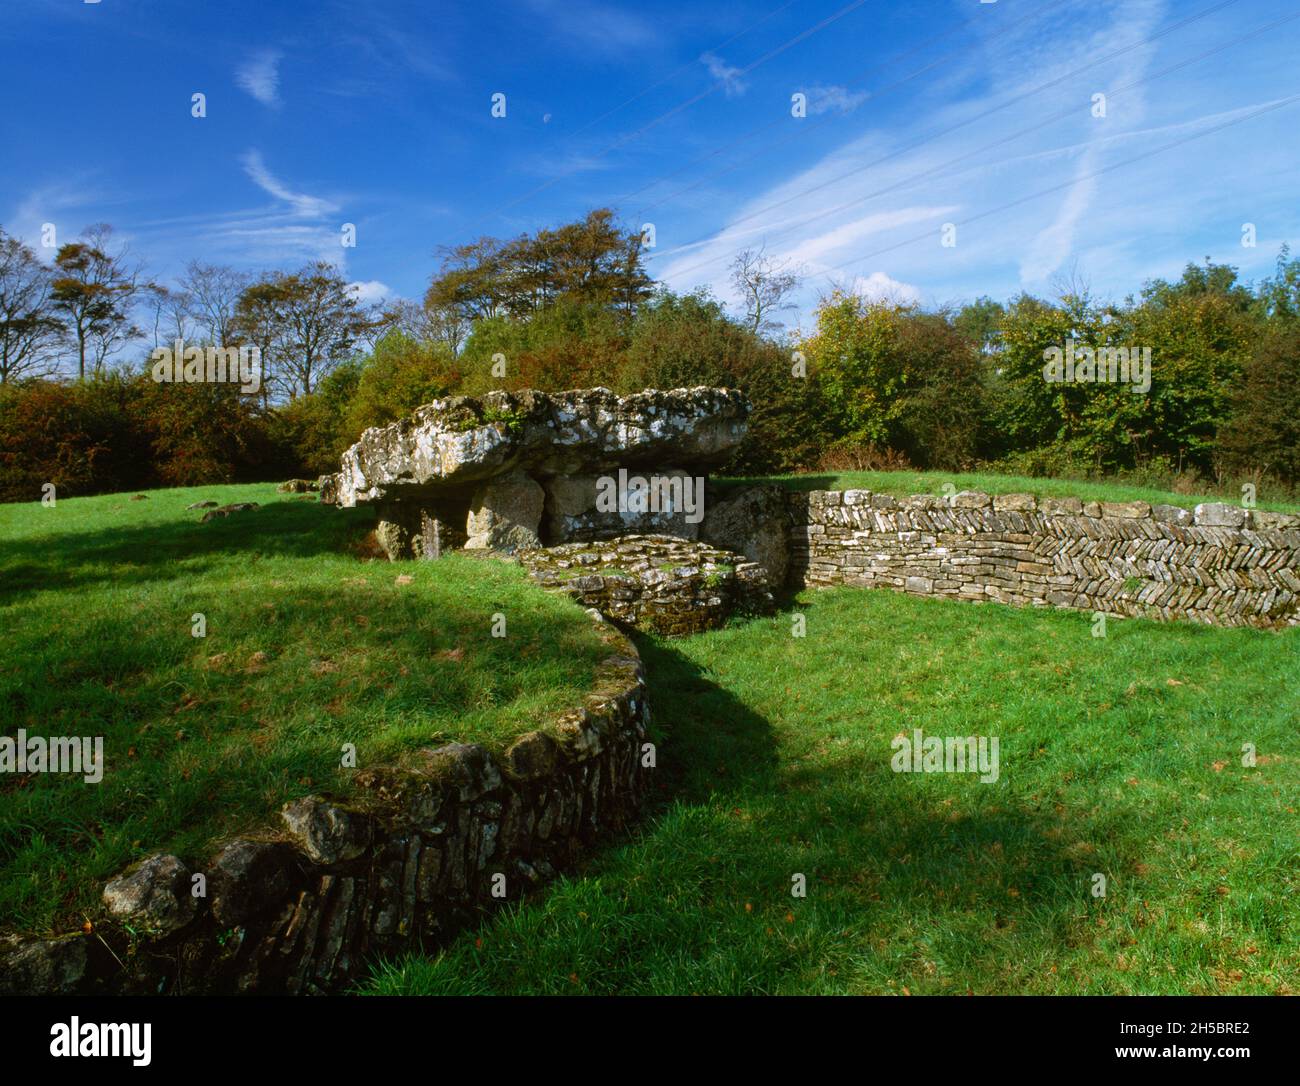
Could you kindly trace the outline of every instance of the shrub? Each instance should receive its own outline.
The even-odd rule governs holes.
[[[1242,385],[1233,402],[1233,413],[1221,436],[1222,457],[1226,467],[1260,476],[1274,476],[1292,491],[1300,484],[1300,325],[1272,330],[1259,345],[1246,365]]]
[[[133,383],[112,377],[81,384],[64,384],[41,380],[0,388],[0,501],[32,501],[40,498],[43,484],[53,483],[57,494],[75,495],[141,487],[149,482],[152,475],[147,436],[139,432],[131,407]]]
[[[313,394],[299,397],[269,412],[267,420],[270,439],[276,451],[278,474],[310,477],[338,471],[340,455],[359,435],[361,427],[354,431],[346,420],[361,379],[361,362],[351,361],[339,365],[326,376]]]
[[[916,306],[868,299],[836,292],[818,310],[815,332],[800,344],[815,374],[820,400],[837,448],[895,449],[922,467],[959,469],[970,465],[976,455],[985,408],[980,352],[969,336],[956,329],[947,313],[922,313]]]
[[[350,444],[368,427],[385,425],[408,414],[417,407],[451,393],[460,384],[460,370],[447,347],[417,340],[396,329],[384,336],[376,346],[371,356],[349,369],[337,370],[321,386],[318,397],[332,402],[343,416],[346,444]]]
[[[157,383],[143,376],[135,382],[133,401],[139,429],[150,437],[152,475],[157,483],[168,486],[183,486],[262,479],[275,472],[276,464],[266,426],[254,398],[241,394],[237,385],[221,383]]]
[[[622,354],[626,346],[625,318],[602,306],[564,298],[539,310],[529,318],[496,317],[477,322],[460,357],[461,381],[458,391],[475,396],[494,389],[516,390],[526,388],[553,391],[596,386],[614,387],[618,382]],[[504,356],[505,366],[504,377],[492,372],[496,355]]]
[[[146,376],[118,373],[80,383],[37,381],[0,390],[0,501],[25,501],[39,499],[41,485],[53,482],[59,495],[86,495],[120,490],[269,478],[280,466],[255,400],[241,395],[234,386],[213,384],[158,384]]]
[[[721,305],[704,293],[681,296],[663,291],[641,309],[634,323],[618,388],[626,393],[648,387],[667,388],[707,385],[737,388],[746,393],[753,405],[747,437],[728,467],[739,474],[782,472],[812,466],[824,447],[826,438],[822,425],[815,379],[793,376],[790,352],[729,319]]]

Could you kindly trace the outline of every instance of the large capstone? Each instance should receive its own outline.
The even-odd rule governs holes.
[[[435,558],[449,548],[464,546],[509,552],[531,547],[649,533],[696,539],[703,517],[704,473],[725,463],[745,435],[749,404],[737,390],[702,387],[619,396],[602,388],[548,394],[530,390],[448,398],[421,407],[405,420],[367,431],[342,457],[341,470],[320,487],[322,498],[346,507],[369,503],[379,507],[377,541],[390,558]]]
[[[459,487],[468,491],[486,479],[521,469],[534,478],[607,472],[618,467],[653,467],[672,463],[684,468],[716,467],[725,461],[745,435],[748,403],[736,389],[702,388],[663,391],[649,390],[622,398],[603,388],[549,394],[531,390],[489,393],[482,397],[453,397],[427,404],[399,422],[365,431],[360,440],[343,454],[337,485],[338,503],[344,506],[437,494]]]

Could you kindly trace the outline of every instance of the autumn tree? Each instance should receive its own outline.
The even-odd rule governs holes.
[[[389,332],[397,331],[412,341],[430,344],[446,349],[452,355],[458,355],[470,331],[471,323],[454,308],[446,306],[434,307],[407,299],[399,299],[386,307],[381,317],[382,331],[376,342]]]
[[[54,353],[64,329],[52,307],[53,277],[28,245],[0,230],[0,384],[10,383],[20,378],[47,376],[51,369]]]
[[[239,338],[258,347],[264,360],[263,387],[268,387],[270,377],[291,400],[299,394],[310,395],[320,378],[349,353],[373,325],[375,318],[360,302],[352,288],[333,265],[320,261],[291,274],[276,273],[247,287],[240,295],[234,311],[233,328]]]
[[[188,299],[190,312],[201,328],[208,342],[217,346],[227,346],[231,339],[237,306],[241,296],[250,284],[250,276],[227,266],[207,264],[197,261],[190,261],[179,281],[180,289]]]
[[[462,245],[443,249],[443,265],[432,280],[425,297],[426,308],[432,313],[455,314],[467,323],[501,317],[526,318],[561,300],[581,306],[601,306],[629,316],[651,295],[653,283],[642,266],[640,234],[620,228],[610,209],[597,209],[578,221],[506,241],[488,237]]]
[[[1219,435],[1218,453],[1226,467],[1260,477],[1273,476],[1293,490],[1300,482],[1300,322],[1270,328],[1245,364],[1243,377],[1233,398],[1233,414]]]
[[[61,246],[55,257],[52,300],[78,352],[78,379],[85,381],[88,360],[93,374],[100,374],[108,358],[141,334],[132,321],[132,309],[144,285],[139,267],[129,265],[125,248],[113,252],[112,228],[105,223],[87,228],[80,240]]]

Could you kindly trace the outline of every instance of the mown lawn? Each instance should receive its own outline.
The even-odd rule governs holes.
[[[642,638],[659,735],[658,802],[633,839],[596,857],[585,870],[464,934],[442,953],[381,964],[365,990],[374,993],[1300,993],[1300,629],[1283,633],[1111,619],[1105,639],[1092,637],[1091,615],[924,599],[881,591],[840,589],[798,596],[793,607],[807,619],[806,637],[793,638],[790,612],[674,643]],[[916,728],[931,736],[999,736],[1000,777],[990,785],[968,775],[894,773],[890,739]],[[791,895],[796,874],[806,875],[807,897]],[[1247,742],[1257,751],[1254,768],[1242,764]],[[1105,875],[1105,897],[1093,897],[1096,875]]]
[[[1192,508],[1198,503],[1215,501],[1238,505],[1243,498],[1239,491],[1220,494],[1189,495],[1109,481],[1082,481],[977,473],[953,473],[922,471],[866,471],[862,472],[824,472],[766,477],[762,479],[734,479],[722,481],[725,486],[747,482],[778,482],[793,490],[830,490],[863,489],[902,497],[917,494],[943,495],[945,485],[951,485],[956,491],[975,490],[991,494],[1030,493],[1040,497],[1077,497],[1085,501],[1123,502],[1136,500]],[[1257,508],[1274,511],[1300,513],[1300,502],[1258,496]]]
[[[213,841],[265,822],[286,800],[313,792],[346,793],[350,769],[341,768],[343,744],[355,744],[358,768],[398,759],[417,748],[458,740],[499,746],[574,704],[589,687],[603,648],[582,610],[529,584],[520,568],[505,563],[455,556],[436,563],[393,564],[369,559],[363,543],[374,513],[326,507],[255,484],[155,491],[139,502],[125,494],[0,507],[0,718],[4,734],[103,736],[105,769],[100,784],[53,774],[0,774],[0,928],[28,931],[68,930],[97,908],[102,883],[132,861],[157,850],[173,851],[194,866],[206,861]],[[206,524],[186,505],[209,497],[220,502],[257,501],[262,508]],[[496,614],[505,616],[505,637],[491,636]],[[207,635],[192,636],[201,613]]]

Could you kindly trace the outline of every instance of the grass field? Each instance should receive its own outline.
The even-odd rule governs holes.
[[[434,958],[413,956],[381,966],[365,990],[375,993],[1300,993],[1300,634],[1113,620],[1104,639],[1091,636],[1091,616],[840,589],[799,596],[793,607],[807,618],[806,637],[794,638],[789,613],[670,643],[642,637],[660,743],[658,806],[630,841],[597,857],[584,871],[467,933]],[[987,785],[968,775],[894,773],[890,739],[916,728],[931,736],[999,736],[1000,779]],[[792,896],[794,875],[806,876],[807,897]],[[1258,751],[1254,768],[1242,765],[1246,742]],[[1098,873],[1106,878],[1105,897],[1092,896]]]
[[[797,596],[783,613],[678,641],[638,637],[649,675],[658,758],[652,805],[638,828],[571,876],[465,933],[442,952],[377,965],[368,993],[1300,992],[1300,629],[1281,633],[1116,619],[1095,639],[1090,615],[841,589]],[[107,771],[97,786],[60,776],[0,776],[0,927],[33,932],[77,928],[106,880],[134,859],[163,848],[199,864],[215,839],[264,823],[285,800],[311,792],[346,792],[340,748],[355,743],[361,767],[454,739],[499,745],[570,705],[589,685],[602,648],[580,608],[534,589],[515,566],[463,556],[397,566],[369,559],[366,512],[331,509],[257,485],[62,500],[54,507],[0,505],[0,704],[5,734],[104,735]],[[997,737],[1000,761],[995,783],[967,774],[893,772],[891,740],[917,728],[927,735]],[[957,487],[1158,500],[1149,491],[956,475]],[[910,493],[941,477],[862,475],[812,482]],[[262,508],[205,525],[184,506],[200,499],[260,501]],[[508,637],[490,636],[495,614],[506,615]],[[192,637],[194,614],[204,615],[206,637]],[[793,636],[795,613],[806,618],[806,636]]]
[[[914,494],[943,495],[946,483],[958,490],[976,490],[991,494],[1030,493],[1040,497],[1077,497],[1083,500],[1119,502],[1139,500],[1154,504],[1166,504],[1190,508],[1201,502],[1219,501],[1237,505],[1241,500],[1241,493],[1190,495],[1108,481],[1080,481],[991,474],[908,471],[876,472],[827,472],[769,477],[764,479],[735,479],[723,481],[725,486],[758,481],[778,482],[794,490],[830,490],[863,489],[902,497]],[[1300,513],[1300,503],[1259,498],[1258,508],[1281,512]]]
[[[343,744],[355,744],[359,768],[398,759],[413,749],[458,740],[499,745],[573,705],[589,687],[604,649],[580,608],[536,589],[515,565],[463,557],[400,566],[366,559],[360,546],[374,513],[334,509],[255,485],[156,491],[140,502],[125,494],[0,507],[0,714],[4,733],[103,737],[106,769],[98,785],[65,775],[0,775],[0,927],[29,931],[78,929],[106,880],[132,861],[161,848],[199,865],[217,838],[263,823],[286,800],[315,791],[346,792],[348,771],[340,768]],[[206,524],[185,505],[206,499],[262,502],[262,508]],[[507,637],[492,637],[493,614],[505,615]],[[206,637],[193,637],[195,614],[206,622]]]

